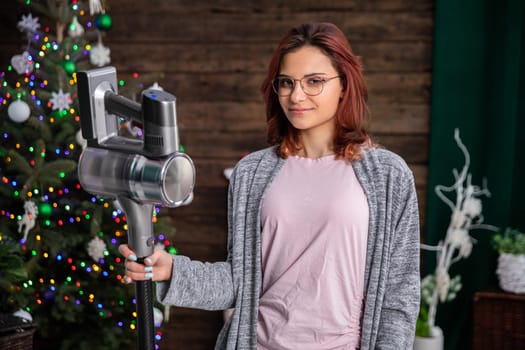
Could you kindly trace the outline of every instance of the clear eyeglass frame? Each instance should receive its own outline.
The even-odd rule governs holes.
[[[298,81],[304,93],[309,96],[316,96],[322,93],[324,89],[325,84],[330,81],[337,78],[342,78],[339,74],[338,76],[326,78],[312,77],[304,77],[300,79],[294,79],[287,77],[278,77],[272,80],[272,87],[274,91],[277,95],[281,97],[285,97],[290,96],[295,89],[297,80]],[[286,88],[285,92],[282,91],[281,85],[283,81],[290,81],[292,84],[292,86]],[[319,81],[313,84],[315,85],[308,85],[308,80],[316,80]]]

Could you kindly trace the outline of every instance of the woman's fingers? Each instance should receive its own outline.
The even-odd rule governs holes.
[[[128,260],[135,261],[137,260],[137,256],[135,254],[129,247],[127,244],[121,244],[118,249],[121,255]]]
[[[152,255],[145,258],[143,263],[137,263],[138,259],[134,252],[133,252],[126,243],[119,246],[119,251],[126,259],[125,265],[126,271],[126,275],[124,279],[126,283],[130,283],[134,281],[146,280],[150,279],[154,281],[167,280],[171,277],[172,263],[172,255],[161,249],[155,249]]]
[[[119,251],[126,259],[125,263],[126,273],[124,280],[127,283],[131,283],[134,281],[148,280],[150,279],[156,281],[161,280],[160,276],[166,275],[166,273],[160,273],[165,269],[162,262],[163,253],[167,253],[160,249],[156,249],[152,255],[144,258],[143,263],[137,263],[138,258],[126,243],[119,246]],[[160,272],[157,275],[156,272]]]
[[[130,283],[134,281],[145,280],[153,279],[154,275],[154,266],[149,266],[128,260],[125,262],[126,272],[125,282]]]
[[[153,268],[149,266],[149,270],[147,269],[148,267],[146,267],[146,269],[143,267],[142,271],[132,271],[128,269],[126,271],[126,277],[125,282],[130,283],[134,281],[149,280],[153,280],[154,275]]]

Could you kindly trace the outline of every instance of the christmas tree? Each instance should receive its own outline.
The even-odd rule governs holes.
[[[0,72],[0,126],[2,138],[0,147],[0,313],[14,313],[35,321],[43,349],[116,349],[134,345],[136,321],[133,288],[123,283],[123,262],[118,252],[118,245],[127,241],[126,216],[113,200],[93,196],[83,191],[77,179],[77,162],[85,143],[81,136],[75,72],[110,64],[110,50],[102,41],[112,25],[112,19],[99,0],[82,1],[78,0],[25,0],[20,3],[27,9],[17,26],[27,41],[20,54],[13,56],[7,70]],[[174,230],[159,221],[159,208],[152,215],[157,233],[156,238],[160,244],[175,252],[168,239]],[[139,79],[136,73],[132,82],[119,81],[121,94],[136,96],[148,78]],[[121,118],[122,134],[141,137],[141,130],[131,122]],[[155,80],[157,76],[149,76],[149,83]],[[162,337],[159,329],[156,338]]]

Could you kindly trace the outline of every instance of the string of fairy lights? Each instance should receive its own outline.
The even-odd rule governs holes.
[[[114,318],[111,308],[135,301],[120,300],[101,301],[96,292],[90,291],[74,273],[82,271],[94,278],[115,279],[123,284],[123,276],[118,271],[123,261],[119,256],[113,256],[105,249],[102,258],[95,262],[89,261],[77,261],[64,252],[52,252],[40,250],[38,244],[31,248],[25,239],[20,239],[19,243],[22,250],[35,257],[52,260],[56,266],[70,272],[59,278],[38,278],[25,281],[19,288],[38,287],[34,295],[36,304],[40,305],[56,298],[59,284],[74,287],[74,291],[60,296],[62,302],[71,303],[79,307],[87,303],[96,307],[99,316],[103,318]],[[0,106],[6,106],[15,101],[29,99],[40,112],[36,119],[40,122],[52,125],[62,118],[71,118],[76,123],[80,122],[79,112],[74,104],[66,108],[47,113],[43,110],[52,110],[52,103],[41,97],[41,91],[46,91],[51,85],[49,81],[39,75],[42,60],[46,59],[49,55],[62,49],[61,44],[50,37],[50,27],[46,27],[41,31],[35,31],[29,40],[32,47],[37,48],[35,56],[28,54],[25,58],[35,69],[18,76],[13,85],[7,81],[14,76],[12,64],[0,73],[0,85],[5,95],[0,94]],[[92,214],[86,210],[77,210],[68,197],[77,198],[82,189],[78,182],[71,186],[49,186],[43,189],[37,187],[30,189],[24,188],[25,184],[18,181],[16,176],[1,175],[1,183],[10,188],[12,199],[37,199],[38,215],[39,223],[43,229],[57,227],[64,229],[69,225],[86,224],[93,219]],[[32,145],[27,146],[14,142],[14,149],[32,155],[33,159],[28,161],[33,168],[40,158],[45,159],[50,156],[74,160],[78,157],[80,145],[78,141],[51,150],[39,149]],[[77,84],[75,62],[81,56],[88,57],[93,47],[89,42],[81,45],[72,43],[70,54],[66,54],[60,64],[68,76],[68,83],[72,88]],[[98,232],[100,238],[104,237],[115,246],[119,245],[126,234],[127,226],[125,215],[119,208],[112,209],[111,216],[117,227],[112,233]],[[105,13],[101,13],[93,20],[86,20],[85,24],[89,29],[108,30],[111,26],[111,17]],[[129,319],[113,320],[118,327],[128,327],[133,330],[136,328],[136,311]],[[157,244],[162,244],[169,253],[176,254],[176,249],[162,233],[155,237]],[[16,223],[23,219],[22,215],[0,207],[0,215]],[[89,200],[94,204],[102,205],[105,210],[110,210],[114,203],[98,197],[92,196]],[[78,6],[78,1],[72,0],[70,6],[76,15],[83,17],[88,14]],[[6,131],[1,131],[1,139],[3,143],[13,142],[13,137]],[[70,24],[69,30],[77,30],[80,24],[76,19]],[[152,217],[153,223],[157,222],[159,208],[155,208]],[[2,154],[6,165],[14,160],[8,155]],[[37,231],[33,237],[37,243],[44,239]],[[67,176],[66,172],[59,172],[58,177],[64,180]],[[155,336],[157,341],[162,338],[162,333],[159,329]],[[119,80],[119,86],[125,86],[125,80]],[[27,306],[25,310],[31,314],[31,307]],[[133,78],[138,79],[140,74],[134,73]],[[0,231],[0,241],[5,239]],[[25,4],[30,5],[31,1],[27,0]]]

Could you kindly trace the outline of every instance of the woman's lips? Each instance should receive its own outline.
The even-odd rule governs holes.
[[[290,107],[289,112],[295,115],[300,115],[304,114],[312,109],[306,108],[291,108]]]

